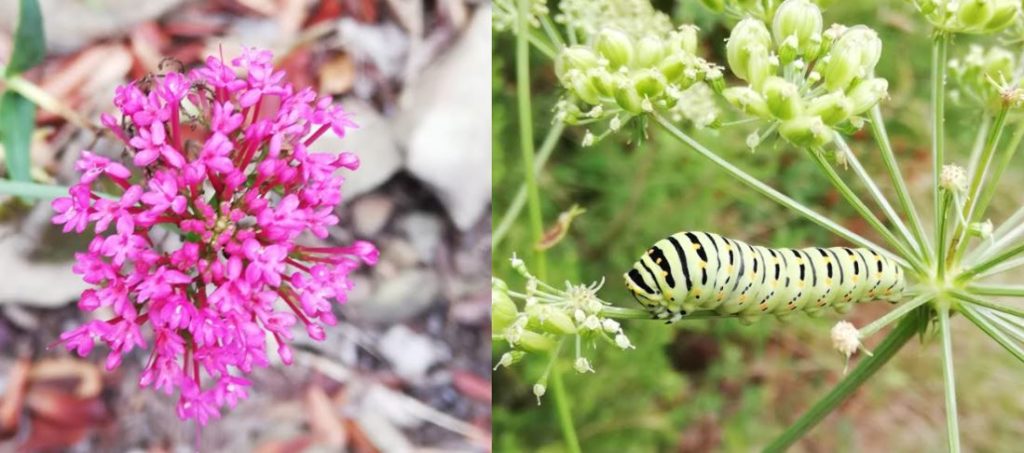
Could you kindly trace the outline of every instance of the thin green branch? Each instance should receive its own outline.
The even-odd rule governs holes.
[[[934,225],[938,226],[943,220],[940,216],[941,195],[940,190],[940,175],[944,160],[944,110],[947,54],[949,38],[948,34],[940,32],[934,39],[932,49],[931,73],[932,131],[933,197],[933,205]],[[939,242],[938,233],[939,228],[936,228],[936,249],[941,246]]]
[[[881,191],[873,179],[866,171],[857,157],[852,151],[842,135],[836,131],[835,135],[836,141],[840,149],[845,155],[847,161],[872,196],[876,204],[882,209],[884,214],[903,236],[904,243],[909,246],[916,257],[923,259],[925,255],[922,251],[923,244],[916,241],[903,221],[893,208],[889,201]]]
[[[915,254],[890,231],[856,194],[828,162],[822,153],[816,150],[808,149],[806,150],[823,171],[833,185],[847,201],[889,244],[897,249],[910,263],[918,273],[924,273],[924,268]]]
[[[953,241],[950,246],[951,252],[949,256],[950,262],[957,262],[963,255],[969,242],[968,231],[969,225],[978,221],[982,212],[979,211],[982,186],[991,164],[1005,125],[1008,113],[1009,105],[1004,103],[992,126],[986,139],[986,143],[976,168],[971,178],[966,200],[961,216],[966,222],[958,225],[952,237]]]
[[[655,113],[654,118],[658,124],[673,136],[699,154],[724,170],[729,174],[767,198],[788,208],[800,214],[808,219],[847,240],[859,246],[871,249],[895,261],[905,267],[911,266],[906,260],[853,232],[780,192],[728,162],[676,127],[667,119]]]
[[[981,273],[1018,255],[1024,252],[1024,244],[1019,244],[996,255],[996,256],[986,259],[962,272],[957,279],[960,282],[965,282]]]
[[[976,280],[985,278],[1004,272],[1015,269],[1021,266],[1024,266],[1024,256],[1018,256],[1013,258],[1012,258],[993,266],[989,269],[978,273],[975,277]]]
[[[997,296],[1020,297],[1024,297],[1024,286],[1018,285],[984,284],[975,284],[965,288],[969,293],[981,296]]]
[[[825,417],[832,412],[869,378],[894,356],[922,327],[922,317],[914,316],[906,316],[873,351],[873,355],[860,361],[857,367],[783,433],[764,449],[765,452],[781,452],[786,450],[805,435]]]
[[[977,297],[959,290],[955,290],[951,292],[953,296],[963,301],[997,311],[1024,318],[1024,310],[1018,308],[1005,305],[1000,303]]]
[[[893,186],[896,190],[901,209],[906,217],[910,219],[913,234],[916,241],[923,250],[926,264],[932,259],[931,251],[925,238],[925,233],[921,219],[917,212],[910,195],[905,179],[900,170],[891,144],[889,139],[879,105],[876,104],[869,112],[872,133],[879,147],[885,165],[892,181]]]
[[[518,189],[511,203],[494,229],[492,237],[492,250],[497,249],[499,245],[503,240],[525,206],[527,199],[527,186],[525,180]],[[540,174],[553,151],[565,127],[564,123],[556,122],[548,131],[548,133],[541,145],[535,161],[534,168],[535,177]]]
[[[886,326],[896,321],[901,319],[918,307],[926,303],[934,297],[931,293],[928,293],[919,295],[907,302],[901,304],[881,317],[873,321],[869,324],[857,330],[861,339],[865,339],[876,333]]]
[[[962,304],[960,310],[963,315],[1004,348],[1022,362],[1024,362],[1024,349],[1019,345],[1014,342],[988,320],[982,316],[980,312],[970,304]]]
[[[937,264],[936,268],[937,278],[940,282],[944,280],[947,266],[946,261],[947,248],[946,247],[947,233],[949,226],[946,220],[948,216],[949,208],[952,203],[953,197],[952,193],[941,189],[942,197],[939,207],[939,217],[940,221],[937,225],[936,247],[937,253]]]
[[[516,34],[516,75],[518,114],[520,133],[520,144],[526,183],[530,224],[534,243],[539,243],[543,235],[543,223],[538,185],[535,170],[535,155],[532,116],[529,56],[530,46],[527,38],[529,27],[527,19],[531,0],[518,0],[517,24],[520,32]],[[558,417],[567,449],[572,453],[580,453],[580,448],[561,377],[561,373],[557,366],[551,370],[552,392]],[[547,279],[547,266],[545,253],[541,250],[534,250],[537,275],[542,281]],[[552,359],[558,361],[557,356]]]
[[[979,163],[989,130],[992,124],[992,117],[986,114],[982,118],[982,123],[980,124],[976,133],[967,170],[969,174],[973,174]]]
[[[987,182],[981,186],[981,194],[974,209],[976,218],[976,221],[981,221],[986,212],[1000,180],[1003,174],[1010,164],[1020,145],[1024,137],[1024,120],[1017,124],[1012,136],[1007,146],[1000,151],[1000,159],[993,168],[993,175]]]
[[[946,408],[947,430],[947,439],[950,453],[956,453],[960,451],[957,405],[955,385],[955,376],[949,315],[949,307],[943,307],[939,310],[939,329],[941,334],[943,351],[942,358]]]

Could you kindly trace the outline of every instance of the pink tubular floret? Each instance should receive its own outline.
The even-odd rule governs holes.
[[[271,53],[248,48],[229,64],[210,56],[204,65],[185,74],[174,72],[155,77],[150,85],[127,84],[118,88],[114,100],[121,117],[104,114],[101,122],[128,147],[129,165],[84,150],[76,166],[82,177],[66,197],[54,200],[54,224],[62,224],[65,232],[83,232],[92,222],[97,235],[85,252],[77,253],[73,270],[93,287],[84,291],[78,306],[86,311],[108,308],[116,317],[93,321],[61,335],[61,344],[84,357],[100,342],[108,347],[107,369],[117,367],[131,350],[152,344],[139,384],[178,394],[178,416],[204,424],[247,397],[250,381],[242,376],[269,363],[267,348],[273,345],[284,364],[294,360],[287,342],[293,337],[292,328],[301,323],[312,340],[325,339],[323,326],[337,323],[331,304],[345,302],[352,284],[348,276],[362,264],[375,264],[378,250],[365,240],[342,246],[297,243],[301,237],[327,237],[327,227],[339,222],[333,210],[341,198],[339,170],[354,171],[359,163],[353,154],[315,154],[306,148],[328,130],[340,136],[355,125],[344,110],[307,89],[296,91],[272,65]],[[179,234],[179,243],[167,251],[148,234],[158,228]]]

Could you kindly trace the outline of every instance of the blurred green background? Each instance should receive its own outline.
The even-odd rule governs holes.
[[[751,451],[768,443],[842,377],[844,359],[830,347],[829,330],[841,316],[832,312],[819,319],[801,317],[785,324],[769,318],[747,327],[734,320],[684,321],[669,327],[649,320],[623,323],[637,349],[624,352],[604,348],[589,356],[597,374],[578,375],[564,357],[561,366],[583,451]],[[708,230],[755,243],[783,247],[842,245],[841,240],[742,186],[659,130],[650,128],[649,140],[636,147],[623,133],[588,148],[580,148],[583,129],[568,127],[539,181],[546,225],[576,202],[588,211],[574,222],[567,238],[548,252],[550,282],[608,280],[602,297],[628,307],[637,306],[621,283],[621,275],[652,242],[680,230]],[[942,451],[946,448],[940,353],[930,338],[911,343],[889,365],[793,449],[797,451]],[[930,179],[928,77],[931,30],[905,2],[838,2],[825,10],[825,23],[866,24],[879,31],[886,46],[877,72],[890,81],[890,98],[882,106],[901,167],[922,213],[930,216]],[[1005,352],[962,319],[953,320],[962,442],[968,451],[1012,451],[1024,432],[1024,370]],[[805,156],[779,142],[768,142],[752,154],[743,143],[751,128],[739,126],[713,131],[693,131],[703,143],[754,175],[857,232],[881,243]],[[494,450],[500,452],[564,450],[550,394],[539,407],[530,389],[547,363],[536,357],[494,373]],[[503,216],[523,178],[515,106],[514,35],[495,31],[493,63],[494,224]],[[705,59],[724,64],[724,42],[731,24],[692,1],[654,3],[680,23],[699,24]],[[558,92],[550,61],[533,51],[532,67],[533,115],[538,143],[547,131]],[[947,150],[950,161],[963,165],[983,112],[973,106],[949,102]],[[530,236],[525,212],[493,255],[494,274],[521,288],[507,261],[514,251],[530,260]],[[1004,177],[993,205],[993,221],[997,224],[1022,202],[1020,158]],[[890,185],[872,139],[864,130],[850,139],[851,146],[885,191]],[[865,304],[843,317],[862,326],[890,308],[881,304]],[[950,58],[963,55],[970,44],[992,44],[995,40],[959,36],[951,47]],[[494,358],[507,349],[505,343],[495,342]],[[722,104],[725,121],[736,115]],[[882,335],[867,341],[870,348]]]

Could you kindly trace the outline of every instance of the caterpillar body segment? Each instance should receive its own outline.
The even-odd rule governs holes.
[[[835,247],[827,248],[775,249],[752,245],[712,233],[687,231],[672,235],[654,244],[625,275],[626,286],[654,317],[673,322],[695,311],[710,311],[725,315],[735,315],[747,320],[766,314],[784,316],[796,312],[816,314],[829,307],[844,313],[855,303],[873,300],[899,301],[905,288],[904,272],[897,263],[868,249]]]

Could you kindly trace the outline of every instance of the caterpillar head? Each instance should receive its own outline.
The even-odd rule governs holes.
[[[640,262],[637,262],[631,270],[624,274],[625,284],[628,290],[632,293],[639,303],[649,310],[652,310],[661,305],[663,300],[663,296],[657,283],[649,272],[645,272]]]

